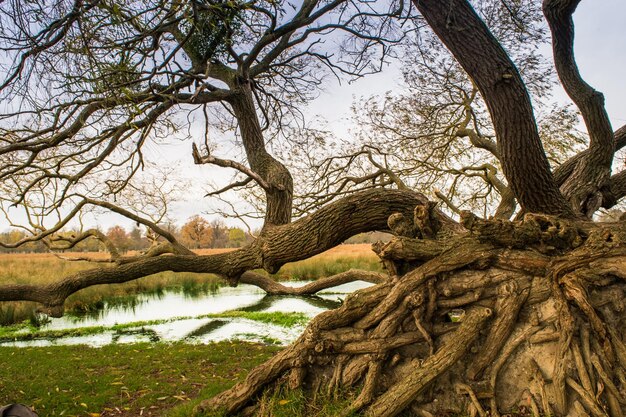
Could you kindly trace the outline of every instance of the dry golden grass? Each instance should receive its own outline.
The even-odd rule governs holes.
[[[376,257],[376,256],[370,247],[373,245],[366,243],[362,244],[346,244],[337,246],[316,256],[322,258],[328,257],[343,256],[351,256],[358,257],[362,256],[371,257]]]
[[[282,280],[289,279],[306,280],[310,280],[332,275],[351,269],[361,269],[377,271],[381,269],[380,263],[378,258],[371,249],[371,244],[347,244],[337,246],[320,254],[304,260],[284,265],[275,277]]]
[[[345,244],[339,245],[328,250],[311,258],[324,259],[332,259],[336,257],[359,257],[364,256],[368,257],[370,256],[375,257],[375,255],[372,251],[371,244],[367,243],[361,244]],[[222,248],[218,249],[199,249],[194,251],[201,255],[207,255],[226,252],[236,250],[236,248]]]
[[[50,253],[18,253],[14,254],[0,254],[0,284],[22,283],[43,284],[52,282],[61,279],[65,276],[84,270],[96,267],[106,267],[106,264],[99,264],[82,261],[70,261],[62,259]],[[344,263],[348,261],[353,265],[355,260],[363,260],[367,265],[378,262],[376,256],[371,250],[371,244],[347,244],[338,246],[308,259],[286,265],[282,269],[289,270],[307,265],[320,265],[326,263]],[[75,257],[79,256],[102,259],[106,258],[107,254],[103,252],[96,253],[64,253],[63,257]],[[201,255],[207,255],[228,252],[236,249],[228,248],[202,249],[195,251]]]

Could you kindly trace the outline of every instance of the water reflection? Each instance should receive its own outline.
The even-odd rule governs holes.
[[[262,311],[271,312],[297,312],[313,314],[317,314],[323,311],[341,306],[341,299],[335,299],[335,300],[323,298],[319,296],[284,296],[266,295],[261,299],[252,305],[240,308],[239,310],[251,312],[258,312]]]
[[[151,324],[115,331],[107,331],[94,335],[62,338],[54,340],[36,340],[21,342],[2,343],[6,345],[21,346],[45,346],[53,344],[88,344],[94,346],[101,346],[108,343],[125,343],[135,341],[169,341],[184,340],[203,343],[228,339],[242,339],[256,341],[291,343],[302,331],[304,326],[300,325],[290,328],[239,318],[212,319],[201,316],[235,310],[241,310],[249,312],[267,312],[304,313],[311,318],[325,310],[337,308],[348,293],[372,285],[361,281],[347,284],[324,291],[315,296],[269,296],[257,287],[249,285],[241,285],[237,287],[221,287],[218,291],[200,292],[197,297],[190,297],[189,293],[168,292],[136,296],[132,302],[107,305],[96,315],[69,316],[53,319],[40,330],[58,330],[97,326],[109,327],[120,324],[167,320],[163,323]],[[302,281],[284,283],[293,287],[304,285],[309,282]]]
[[[196,328],[185,336],[186,339],[194,338],[208,334],[222,327],[229,322],[225,320],[212,320],[201,326]]]

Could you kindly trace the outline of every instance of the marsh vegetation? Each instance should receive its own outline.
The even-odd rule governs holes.
[[[132,308],[150,296],[162,296],[167,292],[179,293],[189,298],[193,298],[214,293],[227,284],[214,274],[176,273],[166,271],[122,284],[91,286],[70,296],[65,304],[65,312],[74,316],[97,315],[105,308]],[[339,246],[314,257],[286,265],[270,277],[279,281],[308,281],[337,274],[352,269],[360,269],[378,271],[382,269],[380,262],[368,244],[350,244]],[[78,272],[93,267],[89,262],[74,262],[61,259],[52,254],[30,253],[32,254],[0,254],[0,276],[3,282],[18,284],[49,284],[61,275]],[[0,325],[9,325],[27,320],[36,327],[43,318],[38,313],[39,306],[35,303],[23,302],[0,302]],[[200,252],[207,255],[228,251],[227,249],[205,249]],[[90,256],[106,256],[102,253]],[[261,274],[270,275],[260,269]]]

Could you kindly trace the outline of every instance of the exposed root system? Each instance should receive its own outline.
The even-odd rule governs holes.
[[[581,415],[622,417],[626,409],[626,364],[624,292],[626,288],[626,229],[619,225],[596,225],[564,221],[549,217],[528,215],[521,222],[485,221],[466,214],[463,223],[469,232],[445,237],[445,231],[421,228],[408,238],[406,231],[388,243],[376,245],[375,250],[392,273],[386,281],[350,295],[340,308],[318,315],[295,343],[250,373],[245,381],[198,406],[200,410],[220,408],[233,415],[245,408],[252,412],[261,390],[285,385],[310,392],[352,389],[356,393],[347,413],[358,411],[367,416],[395,416],[407,411],[415,415],[444,415],[451,412],[482,416],[515,413],[526,415]]]

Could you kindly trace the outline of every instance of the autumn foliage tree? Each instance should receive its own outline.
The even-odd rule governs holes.
[[[229,229],[228,234],[229,241],[234,247],[238,247],[242,246],[245,242],[246,238],[245,232],[242,229],[234,227]]]
[[[346,396],[346,412],[372,416],[474,414],[494,416],[519,410],[536,415],[585,415],[621,417],[625,411],[626,370],[625,313],[626,229],[622,223],[595,223],[590,219],[600,207],[609,208],[626,195],[626,174],[613,171],[614,152],[626,143],[626,126],[613,131],[601,95],[581,78],[574,56],[574,13],[580,0],[544,0],[541,11],[551,35],[556,74],[583,118],[589,138],[585,148],[553,169],[543,146],[530,95],[531,80],[525,80],[505,46],[508,34],[525,35],[527,18],[538,15],[537,1],[414,0],[411,4],[306,0],[299,4],[275,2],[199,2],[145,3],[139,11],[123,2],[64,3],[45,11],[36,3],[5,2],[1,6],[3,28],[4,50],[12,59],[0,88],[6,101],[25,105],[3,116],[0,173],[5,201],[30,213],[32,235],[3,246],[16,247],[34,241],[57,242],[67,248],[87,238],[102,239],[97,231],[86,230],[72,237],[57,237],[57,232],[85,207],[94,206],[124,215],[163,237],[139,256],[121,256],[111,249],[111,266],[78,273],[43,287],[26,284],[0,285],[0,300],[36,300],[51,314],[62,314],[66,296],[93,284],[124,282],[162,271],[216,273],[233,285],[249,282],[273,294],[302,295],[358,279],[378,284],[349,296],[340,308],[317,315],[296,342],[251,372],[244,381],[196,407],[197,413],[218,409],[227,414],[265,412],[259,404],[264,392],[279,394],[286,389],[301,389],[310,399],[322,392]],[[363,76],[388,56],[390,47],[415,27],[426,31],[426,24],[459,65],[454,73],[469,77],[460,83],[470,92],[445,137],[469,138],[498,160],[502,175],[489,179],[489,167],[480,170],[491,187],[505,186],[507,203],[493,220],[463,211],[453,220],[423,195],[412,190],[390,164],[369,149],[363,153],[376,172],[334,181],[334,174],[345,172],[333,156],[321,168],[321,190],[332,189],[331,195],[312,193],[306,215],[292,222],[294,181],[286,163],[268,151],[267,142],[280,136],[296,106],[306,102],[322,81],[322,67],[338,75]],[[143,165],[142,145],[154,135],[167,139],[174,130],[167,113],[196,107],[204,111],[217,102],[228,111],[221,115],[236,125],[245,157],[238,160],[216,157],[208,137],[191,148],[193,162],[233,169],[238,173],[233,182],[208,194],[213,196],[253,186],[265,204],[264,227],[254,241],[228,254],[197,256],[160,223],[142,215],[142,207],[126,207],[118,203]],[[285,263],[310,257],[344,241],[349,236],[372,230],[388,230],[396,236],[388,243],[373,246],[386,270],[385,274],[353,270],[297,288],[286,287],[252,271],[259,268],[274,274]],[[338,51],[323,50],[328,36],[341,45]],[[472,105],[481,97],[483,114],[474,115]],[[37,25],[24,24],[28,16],[38,16]],[[48,90],[29,93],[34,86],[47,86]],[[58,214],[51,226],[46,226],[50,213]],[[205,127],[215,120],[204,116]]]
[[[210,247],[213,241],[213,230],[210,226],[208,221],[199,215],[194,215],[180,228],[180,238],[181,242],[190,248],[194,249],[197,248],[206,248]]]
[[[106,233],[106,237],[110,240],[112,244],[122,252],[126,252],[130,249],[131,243],[130,237],[127,231],[122,227],[118,225],[109,228]]]

